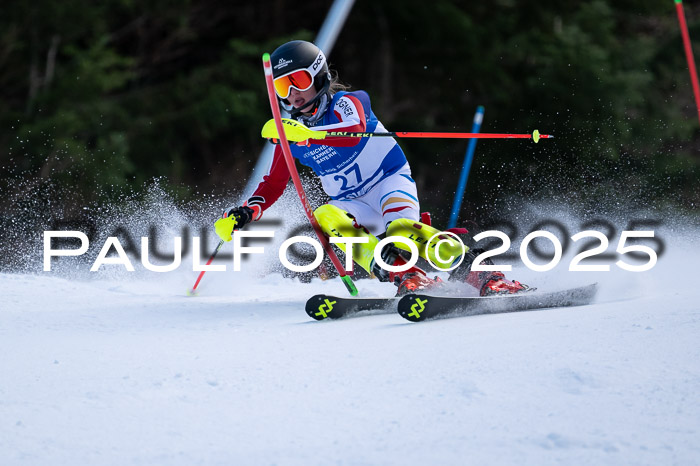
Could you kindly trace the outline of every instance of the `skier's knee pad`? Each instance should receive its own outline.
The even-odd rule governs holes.
[[[347,212],[331,204],[326,204],[319,207],[314,211],[314,215],[319,223],[324,233],[329,237],[342,237],[367,238],[367,242],[352,245],[353,256],[353,260],[364,269],[371,273],[371,264],[373,259],[374,249],[378,241],[376,237],[354,222],[354,218]],[[336,245],[347,254],[347,246],[341,242]]]
[[[410,240],[417,245],[420,256],[429,261],[435,266],[446,269],[450,267],[454,261],[458,260],[468,249],[463,244],[452,237],[431,226],[408,219],[399,219],[390,223],[387,229],[387,236],[398,236],[406,238]],[[410,250],[407,245],[397,241],[396,246],[405,250]]]

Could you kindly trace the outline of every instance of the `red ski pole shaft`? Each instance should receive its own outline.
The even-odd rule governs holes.
[[[698,118],[700,122],[700,85],[698,82],[698,77],[691,45],[689,34],[682,3],[682,0],[675,0],[677,13],[684,44],[685,53],[694,93],[695,101],[698,112]]]
[[[552,139],[553,135],[541,134],[536,129],[533,133],[529,134],[489,133],[465,133],[443,132],[391,132],[371,133],[328,131],[325,137],[389,137],[412,138],[470,139],[533,139],[536,143],[541,139]]]
[[[198,276],[194,285],[189,292],[190,295],[195,294],[196,290],[206,271],[207,270],[202,270]],[[212,263],[217,254],[224,243],[224,240],[220,240],[216,248],[206,264],[207,267]]]
[[[397,132],[396,137],[413,138],[447,138],[470,139],[533,139],[533,134],[510,134],[488,133],[457,133],[435,132]],[[539,135],[539,138],[552,138],[552,135]]]
[[[300,199],[305,212],[314,230],[326,253],[337,270],[340,275],[341,279],[352,296],[356,296],[358,292],[351,278],[349,277],[339,259],[326,238],[314,215],[303,188],[287,138],[285,133],[277,100],[275,94],[269,53],[264,53],[263,58],[264,70],[269,100],[278,133],[284,158],[298,195]]]

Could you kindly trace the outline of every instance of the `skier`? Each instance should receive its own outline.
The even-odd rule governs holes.
[[[398,286],[397,295],[433,287],[437,281],[428,277],[425,271],[415,265],[404,272],[389,272],[375,262],[373,254],[378,235],[403,236],[415,242],[423,258],[444,263],[441,257],[466,258],[449,278],[467,282],[476,287],[481,295],[512,293],[528,289],[526,285],[507,280],[501,272],[470,272],[470,266],[476,254],[446,236],[439,256],[433,248],[424,247],[429,239],[440,231],[419,221],[420,215],[418,195],[408,162],[402,150],[393,138],[358,138],[348,137],[303,141],[291,146],[292,155],[301,163],[311,168],[320,177],[324,191],[331,197],[330,202],[315,209],[314,214],[326,236],[368,237],[369,243],[353,245],[353,258],[356,263],[382,281],[389,281]],[[271,55],[275,91],[280,105],[298,122],[319,131],[384,132],[385,128],[372,111],[368,94],[363,91],[348,92],[347,87],[339,82],[336,75],[330,73],[324,52],[310,42],[295,40],[278,47]],[[215,224],[216,232],[222,239],[230,241],[233,228],[238,229],[250,222],[259,220],[264,212],[281,196],[290,178],[280,144],[275,149],[271,167],[254,193],[242,206],[230,206]],[[400,266],[407,263],[404,250],[408,250],[407,245],[397,242],[383,248],[380,255],[387,265]]]

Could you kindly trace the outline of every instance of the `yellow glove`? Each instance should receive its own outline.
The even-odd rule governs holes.
[[[215,223],[215,229],[216,233],[223,241],[230,242],[232,239],[232,233],[236,226],[236,217],[234,216],[227,217],[218,219]]]
[[[281,119],[285,129],[285,134],[289,142],[301,142],[306,141],[309,139],[325,139],[327,132],[325,131],[316,131],[308,128],[298,121],[290,119]],[[274,119],[272,119],[265,123],[261,132],[262,137],[269,139],[279,139],[279,134]]]
[[[248,207],[247,202],[243,206],[237,207],[232,206],[225,210],[221,218],[215,222],[215,230],[218,236],[224,241],[228,242],[232,240],[232,234],[233,230],[240,229],[252,221],[260,218],[262,214],[260,206],[255,204]]]

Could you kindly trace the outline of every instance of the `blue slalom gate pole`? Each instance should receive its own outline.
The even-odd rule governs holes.
[[[448,225],[448,228],[454,228],[456,225],[460,209],[466,188],[467,181],[470,169],[473,159],[477,141],[477,138],[471,138],[469,144],[461,172],[458,186],[456,191],[452,209]],[[478,133],[483,120],[484,110],[484,106],[478,106],[473,121],[472,133]]]

